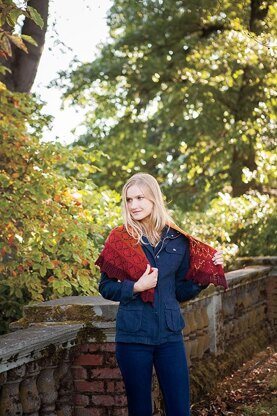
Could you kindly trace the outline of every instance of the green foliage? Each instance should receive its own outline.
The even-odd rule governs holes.
[[[233,199],[230,194],[220,194],[219,198],[213,200],[207,214],[214,222],[214,230],[221,229],[222,234],[221,241],[238,245],[238,252],[240,256],[259,256],[276,255],[277,228],[276,199],[258,192],[253,191]]]
[[[50,143],[42,144],[35,135],[30,133],[42,128],[44,120],[40,117],[36,102],[28,95],[10,93],[2,83],[0,99],[0,173],[1,202],[0,215],[0,311],[1,332],[6,330],[8,322],[21,316],[23,304],[71,295],[91,295],[96,293],[98,271],[94,263],[104,239],[111,228],[117,225],[119,195],[111,191],[98,188],[87,176],[99,170],[96,166],[101,156],[99,152],[87,155],[80,146],[71,151],[61,145]]]
[[[27,5],[27,1],[20,5],[18,3],[11,0],[2,0],[0,4],[0,57],[2,56],[6,58],[12,56],[12,46],[13,44],[20,49],[21,49],[28,54],[28,49],[24,42],[25,41],[34,45],[37,45],[34,39],[30,36],[22,35],[15,33],[15,27],[20,17],[24,17],[30,19],[41,28],[42,28],[44,24],[42,18],[38,12],[32,7]],[[5,67],[1,66],[0,69],[2,73],[5,69]]]
[[[147,171],[159,179],[167,196],[184,209],[206,209],[209,202],[220,190],[238,196],[252,188],[266,193],[270,188],[276,186],[275,128],[276,124],[274,90],[276,79],[276,57],[274,53],[273,44],[276,33],[276,2],[270,1],[187,1],[137,1],[115,0],[109,15],[110,41],[102,47],[98,58],[91,63],[82,64],[70,74],[71,84],[68,88],[68,74],[63,74],[65,78],[65,98],[78,105],[89,108],[85,122],[88,132],[79,139],[79,144],[88,145],[91,150],[100,149],[110,156],[109,163],[101,162],[101,171],[94,176],[96,183],[101,184],[109,180],[108,184],[119,190],[126,178],[137,171]]]
[[[222,248],[224,253],[225,262],[228,269],[232,268],[232,263],[237,256],[272,256],[276,255],[277,227],[276,202],[274,198],[253,191],[240,197],[233,197],[227,193],[220,193],[218,198],[214,198],[209,207],[205,213],[193,212],[182,212],[178,209],[172,212],[173,217],[178,224],[181,224],[184,229],[201,240],[209,243],[215,248]]]

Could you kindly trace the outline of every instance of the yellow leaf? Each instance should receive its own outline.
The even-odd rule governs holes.
[[[27,47],[26,46],[20,36],[16,35],[8,35],[8,37],[10,40],[12,42],[20,49],[27,53],[28,53]]]

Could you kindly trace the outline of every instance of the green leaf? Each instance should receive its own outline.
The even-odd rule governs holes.
[[[38,46],[37,42],[30,36],[28,35],[23,35],[25,34],[21,35],[22,39],[31,44],[35,46]]]
[[[39,269],[39,270],[41,277],[45,277],[45,276],[47,272],[47,270],[45,266],[43,264]]]
[[[13,27],[15,26],[20,15],[22,15],[22,11],[19,9],[14,9],[8,13],[6,19],[8,24]]]
[[[6,75],[4,74],[8,73],[11,73],[12,71],[8,68],[2,65],[0,65],[0,74]]]
[[[15,296],[20,299],[21,297],[22,299],[22,290],[20,288],[16,288],[15,291]]]
[[[30,18],[41,28],[44,26],[44,22],[41,16],[37,11],[37,10],[30,6],[27,7],[27,11],[28,13]]]

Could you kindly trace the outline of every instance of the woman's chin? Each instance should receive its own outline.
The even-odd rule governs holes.
[[[138,215],[134,215],[132,216],[133,220],[137,221],[141,221],[145,218],[142,216]]]

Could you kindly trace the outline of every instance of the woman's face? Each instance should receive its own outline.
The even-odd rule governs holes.
[[[152,211],[153,207],[153,203],[148,199],[144,195],[144,193],[140,187],[136,185],[132,185],[127,189],[126,196],[127,208],[131,216],[135,220],[144,222],[148,218]]]

